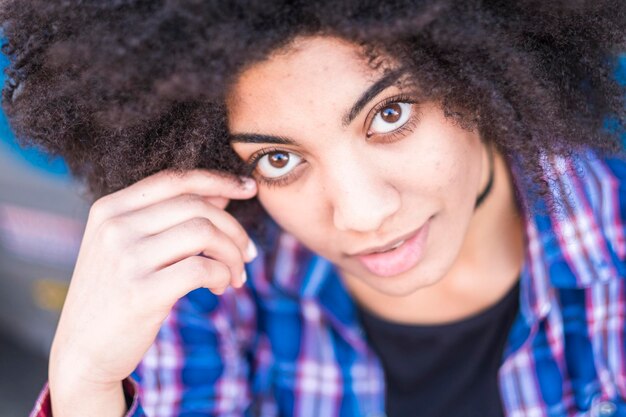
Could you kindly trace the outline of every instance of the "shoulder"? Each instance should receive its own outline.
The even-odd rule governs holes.
[[[623,158],[602,158],[591,150],[566,157],[553,157],[544,159],[543,167],[550,194],[542,203],[550,201],[549,208],[540,209],[528,217],[529,249],[534,252],[531,258],[545,264],[551,283],[558,287],[585,287],[597,282],[603,282],[626,274],[625,260],[626,256],[626,164]]]
[[[602,158],[592,152],[588,152],[573,158],[569,172],[561,176],[560,182],[567,184],[560,196],[560,201],[570,201],[568,205],[572,207],[569,222],[576,222],[581,232],[579,239],[592,239],[592,243],[596,242],[596,247],[601,247],[605,241],[613,261],[623,264],[626,259],[626,160],[622,157]]]

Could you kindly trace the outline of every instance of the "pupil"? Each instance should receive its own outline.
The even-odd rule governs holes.
[[[279,152],[275,152],[277,153],[271,153],[269,156],[269,161],[272,166],[276,168],[282,168],[286,166],[288,164],[289,160],[289,155],[285,153]]]
[[[389,105],[381,112],[381,116],[384,121],[390,123],[395,123],[400,119],[401,115],[401,108],[398,103],[394,103]]]

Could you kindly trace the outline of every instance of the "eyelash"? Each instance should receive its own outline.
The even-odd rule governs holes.
[[[399,95],[390,97],[377,104],[370,113],[372,116],[367,118],[364,123],[368,127],[368,131],[366,135],[368,141],[369,139],[375,136],[383,136],[382,143],[391,143],[396,141],[415,129],[417,121],[415,111],[413,107],[409,120],[402,126],[392,132],[380,134],[370,134],[369,127],[378,113],[391,104],[402,103],[410,104],[414,106],[417,103],[415,99],[405,94],[401,94]]]
[[[251,156],[245,164],[245,176],[252,176],[260,183],[270,188],[288,185],[296,174],[297,167],[287,174],[281,177],[271,179],[255,173],[258,162],[263,156],[276,152],[290,152],[280,148],[273,147],[260,150],[251,155]],[[408,121],[403,125],[392,132],[378,135],[386,137],[380,142],[385,143],[391,143],[398,140],[408,133],[414,130],[417,122],[416,116],[413,112]],[[391,104],[400,103],[416,104],[415,100],[409,96],[401,94],[384,100],[373,108],[371,112],[372,117],[368,117],[364,123],[369,126],[372,122],[374,117],[383,109]],[[376,134],[369,134],[369,130],[366,136],[368,141]],[[301,162],[307,162],[303,158]]]
[[[271,179],[255,173],[258,162],[263,156],[276,152],[290,152],[283,149],[273,147],[271,148],[266,148],[253,153],[246,163],[245,172],[245,176],[253,176],[260,183],[268,187],[278,187],[286,185],[291,181],[294,174],[298,167],[294,168],[292,171],[285,175],[280,177]],[[303,158],[302,162],[307,162]]]

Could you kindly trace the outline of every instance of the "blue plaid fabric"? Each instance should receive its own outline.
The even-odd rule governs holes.
[[[327,417],[385,416],[385,380],[379,360],[366,342],[353,303],[332,264],[307,250],[292,236],[270,226],[265,237],[269,243],[259,257],[248,266],[248,286],[217,297],[203,289],[192,292],[178,302],[161,329],[157,339],[125,386],[132,402],[128,417],[270,416]],[[546,158],[543,166],[556,202],[556,210],[526,212],[526,257],[520,280],[520,308],[509,335],[498,376],[503,406],[508,417],[607,416],[626,417],[626,264],[626,162],[617,159],[603,160],[589,153],[575,158]],[[46,410],[47,394],[45,389],[32,416],[51,416]]]

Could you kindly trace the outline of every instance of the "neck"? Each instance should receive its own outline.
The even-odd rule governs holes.
[[[506,162],[499,154],[494,154],[494,182],[491,194],[475,212],[470,223],[466,236],[458,257],[450,271],[448,276],[455,279],[449,280],[451,284],[458,280],[458,276],[465,275],[469,271],[488,275],[488,271],[494,269],[503,270],[509,270],[517,277],[523,261],[523,226],[515,199],[513,183]]]

